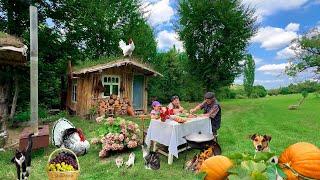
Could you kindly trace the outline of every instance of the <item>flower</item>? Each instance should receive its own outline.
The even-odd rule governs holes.
[[[107,155],[107,150],[106,152],[103,148],[99,153],[99,157],[102,158],[106,157]]]
[[[124,141],[124,136],[125,135],[121,134],[119,136],[119,141],[122,142]]]
[[[127,146],[129,147],[127,148],[132,148],[137,147],[137,142],[135,141],[129,141]]]
[[[108,117],[107,120],[107,124],[112,125],[114,124],[114,118],[112,117]]]
[[[133,134],[131,138],[133,140],[137,140],[137,135],[135,134]]]

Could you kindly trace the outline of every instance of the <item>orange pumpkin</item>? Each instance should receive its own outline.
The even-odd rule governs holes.
[[[279,159],[279,163],[282,167],[289,180],[293,179],[298,179],[298,178],[290,169],[283,165],[285,165],[285,164],[301,175],[309,178],[320,179],[320,149],[314,145],[306,142],[300,142],[290,146],[280,155]]]
[[[221,180],[225,179],[228,175],[227,171],[231,168],[233,164],[231,160],[228,158],[224,156],[218,155],[219,156],[214,156],[209,158],[203,162],[201,168],[200,167],[200,172],[204,172],[207,173],[205,180]]]

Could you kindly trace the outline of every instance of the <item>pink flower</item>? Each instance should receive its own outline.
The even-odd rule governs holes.
[[[133,148],[137,147],[137,142],[135,141],[129,141],[127,146],[129,147],[127,148]]]
[[[135,134],[133,134],[131,138],[133,140],[137,140],[137,135]]]
[[[121,134],[119,136],[119,141],[122,142],[123,142],[124,138],[124,136],[125,135]]]
[[[126,137],[125,141],[127,144],[130,140],[128,137]]]
[[[108,117],[107,120],[107,124],[112,125],[114,124],[114,118],[112,117]]]
[[[105,150],[101,150],[99,153],[99,157],[102,158],[106,157],[107,153]]]

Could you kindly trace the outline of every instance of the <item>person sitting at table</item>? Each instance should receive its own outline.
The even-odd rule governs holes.
[[[204,116],[206,116],[210,118],[212,127],[212,133],[215,135],[217,135],[217,131],[220,127],[221,121],[221,108],[217,101],[213,92],[207,92],[204,97],[205,99],[202,103],[198,105],[194,108],[190,110],[191,115],[192,114],[198,110],[201,109],[205,110],[204,111]]]
[[[160,102],[158,101],[153,101],[152,104],[152,108],[153,108],[150,113],[151,117],[151,119],[158,119],[160,118],[161,106]]]
[[[184,109],[180,104],[180,101],[178,96],[172,96],[171,101],[167,107],[169,110],[173,110],[173,114],[178,114],[183,113]]]

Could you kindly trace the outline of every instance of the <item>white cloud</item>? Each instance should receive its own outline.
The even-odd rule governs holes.
[[[184,51],[183,47],[183,43],[179,40],[179,37],[177,33],[175,32],[169,32],[166,30],[159,32],[156,39],[157,39],[158,44],[158,48],[161,49],[167,49],[173,47],[174,44],[176,48],[181,51]]]
[[[292,50],[290,46],[287,47],[281,50],[276,53],[276,59],[289,59],[294,57],[295,55],[295,51],[293,49]]]
[[[296,9],[301,7],[309,1],[309,0],[264,0],[243,0],[243,3],[252,7],[256,8],[256,15],[258,16],[258,20],[261,21],[267,16],[271,15],[279,11]]]
[[[276,75],[279,74],[283,73],[287,65],[288,67],[289,63],[282,63],[280,64],[267,64],[262,66],[257,69],[257,71],[261,71],[266,74]]]
[[[263,61],[263,59],[259,58],[254,56],[253,59],[254,57],[255,65],[258,65],[262,63]]]
[[[284,80],[282,79],[274,79],[270,80],[256,80],[255,79],[254,84],[262,84],[273,83],[280,82],[284,82]]]
[[[297,28],[295,24],[291,23],[285,29],[274,27],[269,26],[260,28],[257,33],[251,40],[251,42],[256,43],[261,43],[260,47],[265,49],[268,50],[273,50],[285,47],[286,46],[291,43],[292,40],[298,37],[298,35],[295,31],[291,31],[293,29],[296,30]],[[285,30],[287,29],[291,29],[291,30]]]
[[[296,23],[290,23],[286,26],[285,30],[288,31],[292,31],[297,32],[299,30],[300,24]]]
[[[155,26],[162,23],[170,21],[173,15],[174,15],[174,11],[172,7],[169,4],[169,0],[161,0],[161,1],[154,3],[146,2],[144,6],[145,7],[145,11],[147,11],[147,14],[146,12],[145,16],[148,20],[151,26]]]

